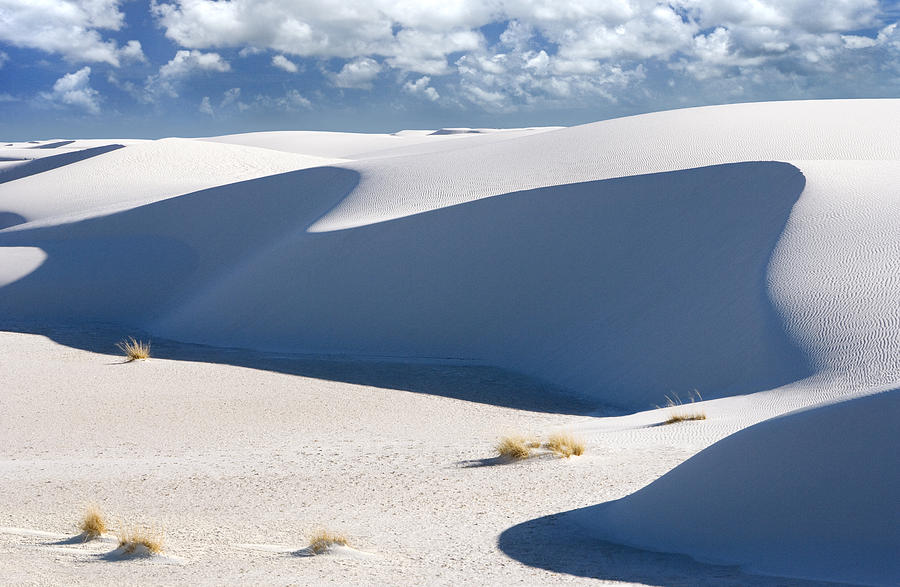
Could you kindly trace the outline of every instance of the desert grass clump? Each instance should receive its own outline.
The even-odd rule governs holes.
[[[88,506],[84,516],[79,527],[82,532],[82,535],[85,541],[92,540],[101,537],[108,529],[101,511],[97,505],[92,504]]]
[[[564,458],[568,458],[572,456],[581,456],[585,451],[585,446],[582,440],[569,433],[559,433],[550,436],[543,447]]]
[[[345,536],[341,534],[334,533],[324,529],[320,529],[313,533],[310,538],[309,549],[315,554],[322,554],[329,550],[334,545],[348,546],[349,542]]]
[[[129,340],[120,341],[116,346],[125,354],[127,363],[136,360],[148,359],[150,356],[150,343],[136,340],[134,337],[129,337]]]
[[[152,528],[143,526],[123,526],[117,531],[118,546],[124,555],[142,554],[147,555],[152,555],[161,553],[163,549],[164,536],[162,531],[156,528]]]
[[[540,446],[539,442],[520,436],[503,436],[494,447],[500,457],[517,460],[526,459],[532,455],[532,450]]]
[[[690,395],[690,403],[686,404],[676,395],[671,396],[666,396],[666,404],[664,407],[669,408],[669,418],[661,424],[665,425],[688,421],[697,421],[706,419],[706,415],[704,411],[698,408],[692,408],[689,406],[698,400],[702,401],[700,394],[696,391]]]

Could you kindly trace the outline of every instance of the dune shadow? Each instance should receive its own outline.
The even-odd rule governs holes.
[[[35,149],[53,149],[57,148],[71,144],[75,142],[74,140],[62,140],[64,141],[59,141],[36,146],[28,148]]]
[[[529,411],[577,415],[592,415],[606,411],[606,407],[597,402],[540,380],[497,367],[434,361],[401,362],[374,358],[344,357],[265,352],[248,349],[215,347],[170,340],[143,333],[136,329],[113,324],[44,325],[0,319],[0,330],[40,335],[66,346],[85,350],[110,357],[103,360],[107,366],[127,368],[131,365],[116,347],[116,343],[131,335],[151,343],[151,360],[158,359],[210,363],[282,373],[296,376],[432,395]],[[484,466],[490,466],[492,459],[485,459]]]
[[[124,147],[124,145],[116,144],[107,145],[68,152],[32,160],[26,164],[15,167],[7,171],[0,173],[0,184],[20,179],[84,160],[116,150]],[[52,148],[48,145],[30,148],[37,149]],[[60,143],[52,146],[60,146],[68,143]]]
[[[542,517],[519,524],[504,531],[498,539],[498,548],[508,556],[526,565],[554,572],[595,579],[621,581],[646,585],[673,586],[794,586],[837,585],[841,584],[748,574],[736,566],[704,564],[684,555],[654,552],[599,540],[591,536],[572,520],[581,509]]]
[[[0,212],[0,230],[26,222],[26,219],[22,216],[18,214],[11,212]]]
[[[344,230],[311,233],[306,229],[359,185],[359,173],[335,166],[306,169],[221,186],[70,224],[0,232],[0,246],[39,246],[48,256],[40,268],[0,289],[0,313],[26,324],[121,324],[119,339],[142,331],[153,334],[156,356],[211,361],[376,386],[411,390],[525,409],[591,413],[602,403],[640,410],[660,402],[665,394],[699,389],[707,399],[773,388],[810,374],[804,356],[787,335],[766,294],[766,266],[806,180],[796,167],[778,162],[750,162],[554,186],[510,193]],[[575,390],[586,399],[579,403],[547,390]],[[164,343],[162,338],[199,342],[209,346]],[[215,350],[213,346],[266,350],[270,352]],[[539,394],[554,395],[553,401],[536,399]]]

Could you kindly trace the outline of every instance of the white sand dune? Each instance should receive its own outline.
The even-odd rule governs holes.
[[[135,144],[1,183],[0,229],[0,313],[33,323],[110,323],[185,342],[268,351],[409,362],[442,361],[495,366],[528,375],[599,402],[635,412],[699,390],[709,420],[664,427],[660,411],[595,421],[580,428],[597,444],[613,440],[635,451],[639,446],[709,448],[634,496],[571,515],[603,537],[653,550],[681,553],[785,576],[881,583],[898,578],[889,554],[900,550],[897,534],[884,525],[898,513],[883,491],[898,480],[888,424],[899,416],[893,390],[900,381],[900,138],[900,100],[847,100],[732,105],[656,113],[561,129],[359,135],[344,133],[254,133],[198,140],[172,139]],[[842,470],[857,473],[841,486],[827,483]],[[98,148],[78,142],[40,150]],[[824,404],[828,406],[767,421],[790,411]],[[804,517],[806,526],[783,515],[784,507]],[[720,465],[725,462],[748,466],[740,475]],[[26,151],[18,144],[9,147],[11,159]],[[778,549],[764,539],[783,535]]]
[[[370,134],[312,131],[281,131],[248,133],[205,138],[199,140],[238,145],[251,146],[328,158],[363,159],[447,151],[458,148],[470,148],[474,145],[482,145],[553,130],[559,127],[539,127],[527,129],[481,129],[476,133],[462,133],[422,130],[401,131],[393,134]]]
[[[719,564],[738,563],[757,572],[821,580],[890,585],[900,576],[900,513],[896,505],[896,491],[900,481],[896,450],[897,417],[900,412],[900,395],[896,390],[797,412],[757,424],[720,441],[641,490],[625,498],[576,512],[580,520],[608,540],[670,552],[681,552]]]
[[[31,222],[40,221],[44,224],[58,224],[105,214],[142,205],[207,188],[294,170],[325,165],[334,161],[329,159],[182,139],[164,139],[157,141],[139,143],[109,152],[104,156],[78,160],[0,185],[0,201],[3,212],[16,214]]]

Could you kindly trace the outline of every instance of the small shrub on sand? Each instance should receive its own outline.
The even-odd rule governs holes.
[[[568,458],[574,455],[579,456],[583,454],[585,450],[584,442],[569,433],[558,433],[550,436],[544,447],[561,457]]]
[[[334,545],[348,546],[348,539],[343,535],[330,532],[324,528],[313,533],[310,539],[309,549],[315,554],[321,554],[326,552]]]
[[[129,337],[129,340],[120,341],[116,346],[125,354],[128,362],[141,359],[148,359],[150,356],[150,343],[148,342],[138,341],[132,337]]]
[[[669,418],[662,423],[665,425],[686,421],[705,420],[707,416],[703,410],[696,408],[690,408],[689,404],[685,404],[676,394],[674,397],[666,396],[667,401],[665,407],[670,408]],[[702,397],[696,391],[690,395],[690,405],[698,400],[702,401]]]
[[[81,522],[79,527],[82,532],[83,537],[85,541],[95,539],[100,537],[108,530],[102,514],[98,506],[94,505],[89,505]]]
[[[530,440],[520,436],[504,436],[498,442],[495,449],[500,456],[505,458],[518,460],[530,457],[532,453],[532,449],[540,447],[540,442]]]
[[[118,545],[124,554],[129,555],[135,554],[144,555],[159,554],[163,549],[163,532],[158,529],[139,526],[123,526],[117,533]]]
[[[697,412],[683,413],[673,413],[663,424],[671,424],[686,421],[703,420],[707,419],[705,413],[701,411],[695,411]]]

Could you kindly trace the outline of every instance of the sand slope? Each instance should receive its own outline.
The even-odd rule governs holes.
[[[811,579],[890,585],[900,576],[900,514],[894,501],[900,475],[896,462],[896,419],[900,411],[900,394],[895,390],[781,416],[747,428],[711,446],[643,489],[623,499],[575,512],[575,516],[608,540],[670,552],[682,552],[715,563],[739,563],[752,570],[776,575],[797,576]]]
[[[0,185],[0,207],[4,212],[18,214],[28,221],[40,221],[44,224],[55,224],[106,214],[206,188],[268,175],[327,164],[332,161],[322,158],[181,139],[163,139],[133,145],[81,160],[71,156],[65,163]]]

